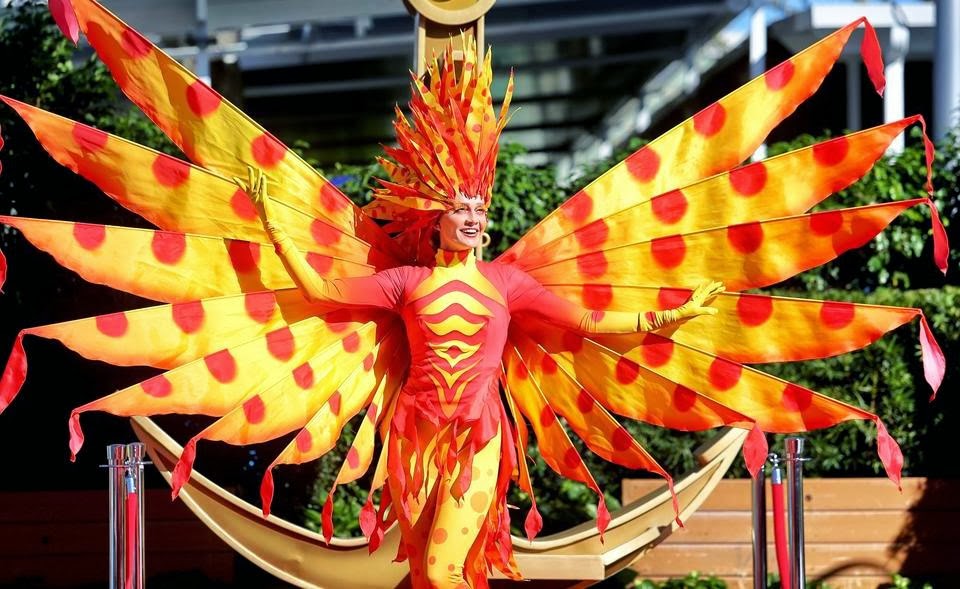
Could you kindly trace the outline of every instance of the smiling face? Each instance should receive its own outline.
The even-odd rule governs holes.
[[[451,251],[462,251],[475,248],[481,244],[482,236],[487,224],[487,207],[482,196],[466,196],[458,194],[455,199],[453,209],[442,214],[439,219],[440,248]]]

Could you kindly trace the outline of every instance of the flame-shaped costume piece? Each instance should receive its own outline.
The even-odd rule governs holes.
[[[269,133],[93,0],[51,1],[58,24],[74,38],[82,30],[124,91],[190,158],[191,164],[5,97],[56,160],[96,184],[110,197],[157,226],[151,230],[13,217],[0,218],[84,278],[163,303],[158,306],[26,329],[18,336],[0,383],[0,411],[12,401],[26,377],[25,333],[59,341],[85,357],[120,365],[147,365],[166,372],[74,410],[69,423],[74,453],[82,443],[79,414],[96,409],[119,415],[190,413],[220,417],[187,443],[173,482],[183,484],[202,439],[248,444],[298,432],[270,467],[319,459],[334,446],[347,419],[365,414],[335,485],[352,482],[375,464],[373,490],[383,489],[379,508],[367,502],[360,523],[375,550],[387,525],[398,519],[404,536],[400,557],[410,559],[413,584],[485,586],[489,565],[516,579],[505,499],[511,479],[534,497],[525,455],[531,427],[546,463],[563,476],[583,482],[599,493],[598,527],[609,521],[599,488],[567,435],[570,429],[604,459],[668,476],[616,420],[616,415],[683,431],[727,425],[747,429],[746,460],[754,470],[766,456],[763,432],[803,432],[858,418],[877,423],[879,454],[890,478],[898,483],[903,456],[876,415],[757,371],[750,364],[820,358],[856,350],[919,316],[926,378],[935,392],[943,377],[944,358],[919,310],[745,294],[829,261],[871,239],[906,208],[923,203],[932,211],[936,263],[946,271],[946,236],[928,197],[811,214],[811,207],[862,177],[913,117],[742,166],[772,128],[818,88],[857,25],[866,25],[862,54],[876,87],[882,87],[882,66],[874,31],[862,19],[834,33],[700,112],[630,156],[549,215],[495,262],[483,263],[469,255],[430,251],[422,234],[459,192],[490,200],[498,138],[509,106],[493,116],[489,58],[480,65],[470,45],[460,74],[449,59],[434,63],[429,80],[415,80],[410,122],[401,113],[377,201],[364,212]],[[270,232],[247,195],[228,178],[245,174],[250,165],[271,176],[272,221],[283,234]],[[718,315],[685,321],[677,313],[698,283],[721,279],[729,289],[713,302]],[[530,537],[542,527],[535,503],[525,522]],[[269,469],[261,488],[266,512],[274,487]],[[331,499],[323,509],[324,534],[331,534]]]

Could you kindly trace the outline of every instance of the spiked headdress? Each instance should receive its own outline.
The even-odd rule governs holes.
[[[511,74],[499,115],[495,116],[491,91],[492,71],[489,51],[480,67],[475,39],[464,35],[462,45],[464,54],[460,73],[455,66],[453,43],[448,44],[442,59],[433,58],[423,79],[413,76],[410,120],[397,108],[394,124],[398,147],[384,147],[389,158],[378,158],[390,179],[378,179],[380,186],[373,189],[375,200],[365,209],[372,217],[392,221],[386,228],[389,233],[417,232],[432,221],[437,213],[451,208],[457,194],[481,196],[488,205],[492,194],[499,137],[505,125],[513,88],[513,78]]]

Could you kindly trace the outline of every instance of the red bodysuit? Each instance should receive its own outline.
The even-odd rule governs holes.
[[[467,577],[475,587],[485,585],[484,558],[467,558],[467,553],[484,554],[506,572],[514,574],[505,499],[516,462],[511,429],[507,424],[499,393],[501,362],[512,313],[534,313],[549,322],[583,333],[631,333],[639,330],[637,313],[587,311],[553,294],[520,269],[498,263],[477,262],[471,250],[456,252],[439,250],[433,267],[406,266],[385,270],[371,276],[334,280],[304,280],[301,287],[310,299],[351,307],[380,308],[398,313],[404,322],[411,361],[409,372],[397,400],[389,431],[387,490],[395,516],[404,530],[401,557],[410,558],[414,586],[460,586]],[[464,561],[476,563],[477,571],[461,571]]]

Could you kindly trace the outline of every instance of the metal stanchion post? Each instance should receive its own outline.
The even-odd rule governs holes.
[[[765,468],[761,467],[753,481],[752,521],[753,525],[753,588],[758,589],[767,589],[767,550],[766,517],[767,512],[766,499],[766,483]]]
[[[123,538],[124,512],[120,509],[125,495],[125,490],[123,484],[123,467],[125,460],[125,446],[121,444],[107,445],[107,455],[108,483],[109,521],[108,525],[109,537],[109,589],[120,589],[123,585]]]
[[[144,589],[144,532],[143,528],[144,512],[143,489],[143,470],[145,451],[145,446],[141,443],[133,443],[126,446],[127,467],[124,474],[126,497],[126,512],[127,516],[126,529],[127,564],[125,589]]]
[[[144,589],[143,503],[142,499],[145,446],[139,443],[125,445],[117,444],[107,446],[108,463],[104,466],[109,470],[109,589]]]
[[[801,589],[805,587],[804,521],[803,514],[803,495],[802,464],[806,459],[803,454],[805,440],[801,437],[791,437],[786,438],[786,455],[788,483],[789,541],[789,549],[791,568],[791,587],[795,589]]]

